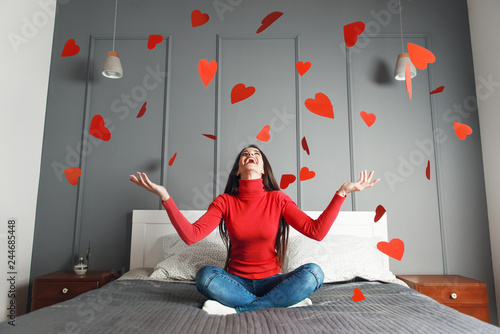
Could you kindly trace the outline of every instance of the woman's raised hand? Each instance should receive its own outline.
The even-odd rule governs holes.
[[[145,173],[137,172],[138,176],[132,175],[130,175],[130,181],[131,181],[149,191],[157,195],[161,198],[162,201],[167,201],[170,197],[165,187],[156,184],[150,181],[146,174]]]
[[[337,192],[339,195],[344,196],[352,192],[361,191],[365,189],[374,186],[378,181],[379,183],[380,179],[375,179],[377,180],[371,181],[374,173],[372,170],[367,176],[367,171],[365,170],[366,171],[362,171],[360,175],[360,179],[356,182],[352,182],[344,183],[341,187]]]

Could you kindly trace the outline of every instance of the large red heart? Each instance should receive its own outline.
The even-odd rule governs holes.
[[[410,101],[412,98],[412,87],[411,78],[410,63],[408,63],[406,64],[405,75],[405,81],[406,87],[409,97]]]
[[[256,32],[257,34],[265,30],[279,18],[284,14],[281,12],[276,11],[269,14],[261,21],[261,25]]]
[[[95,137],[104,141],[109,141],[111,137],[111,134],[109,130],[105,125],[105,122],[102,116],[98,114],[96,114],[92,119],[89,131],[89,134]]]
[[[242,83],[238,83],[240,84],[235,85],[232,90],[231,93],[231,103],[233,104],[239,102],[248,98],[254,94],[255,92],[255,88],[251,86],[247,87]]]
[[[291,183],[295,182],[296,178],[295,175],[289,174],[283,174],[280,181],[280,188],[282,189],[286,189]]]
[[[205,86],[209,86],[208,85],[214,77],[217,71],[218,66],[216,61],[212,59],[209,63],[207,59],[202,59],[201,61],[200,59],[198,66],[198,70],[200,77],[205,85]]]
[[[177,151],[170,159],[168,163],[169,166],[172,166],[176,158],[177,154]]]
[[[300,171],[300,181],[303,181],[308,180],[314,178],[316,174],[315,173],[314,171],[310,171],[307,167],[302,167]]]
[[[361,301],[365,299],[365,297],[359,288],[355,288],[354,291],[354,296],[353,294],[352,299],[354,302],[358,302]]]
[[[377,246],[378,250],[387,255],[395,259],[400,261],[402,259],[404,252],[404,244],[402,240],[395,238],[396,239],[392,239],[389,243],[387,242],[382,241],[378,243],[377,242]]]
[[[303,137],[301,142],[302,146],[302,147],[306,152],[309,156],[310,155],[310,151],[308,145],[308,144],[305,137]]]
[[[454,129],[457,137],[461,140],[462,140],[466,139],[467,135],[469,135],[473,133],[472,128],[465,124],[454,122]]]
[[[63,57],[68,57],[73,56],[79,53],[80,49],[81,48],[77,45],[76,44],[74,39],[69,39],[65,44],[64,48],[61,55]]]
[[[430,179],[430,160],[428,160],[428,163],[426,169],[426,177],[429,181]]]
[[[431,94],[435,94],[440,93],[444,91],[444,86],[441,86],[439,87],[434,90],[429,93]]]
[[[357,43],[358,37],[358,36],[362,34],[365,28],[365,24],[361,21],[357,21],[346,25],[344,27],[344,36],[345,42],[347,47],[351,47],[355,45]]]
[[[314,99],[312,98],[306,99],[305,104],[306,108],[312,112],[318,115],[333,119],[334,117],[333,107],[329,98],[325,94],[321,93],[317,93]]]
[[[163,41],[163,36],[161,35],[150,35],[148,41],[148,49],[154,49],[157,45]]]
[[[81,172],[80,168],[76,167],[72,167],[74,168],[68,168],[64,170],[65,175],[68,181],[71,185],[75,185],[78,184],[79,180],[79,176],[80,177],[82,172]]]
[[[145,114],[146,110],[147,101],[146,103],[145,101],[141,108],[137,116],[136,117],[136,118],[140,118]]]
[[[425,48],[418,45],[412,43],[408,43],[408,51],[411,61],[415,67],[422,70],[427,68],[427,63],[434,63],[436,59],[433,53]]]
[[[375,114],[371,113],[366,113],[365,111],[361,111],[360,116],[361,114],[361,117],[364,121],[368,127],[371,127],[374,123],[376,119],[376,118]]]
[[[386,209],[381,205],[378,205],[375,211],[375,213],[376,213],[374,218],[374,222],[378,222],[382,216],[386,213]]]
[[[191,13],[191,17],[192,27],[195,27],[200,26],[208,22],[209,20],[209,15],[205,13],[201,13],[201,11],[199,10],[195,10]]]
[[[259,140],[264,142],[268,142],[269,141],[271,137],[269,131],[270,131],[270,127],[269,125],[265,125],[256,137]]]
[[[310,69],[311,65],[311,63],[310,62],[306,62],[304,63],[301,61],[300,61],[296,63],[296,68],[301,77],[302,76]]]

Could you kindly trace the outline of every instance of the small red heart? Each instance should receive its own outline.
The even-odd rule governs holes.
[[[371,127],[374,123],[376,119],[376,118],[375,114],[371,113],[366,113],[365,111],[361,111],[360,116],[361,114],[361,117],[364,121],[368,127]]]
[[[435,94],[440,93],[444,91],[444,86],[441,86],[439,87],[434,90],[429,93],[431,94]]]
[[[80,49],[81,48],[77,45],[76,44],[74,39],[69,39],[65,44],[64,48],[61,55],[63,57],[68,57],[73,56],[79,53]]]
[[[333,107],[329,98],[325,94],[321,93],[317,93],[314,99],[312,98],[306,99],[305,104],[306,108],[312,112],[318,115],[333,119],[334,117]]]
[[[314,178],[316,174],[315,173],[314,171],[310,171],[307,167],[302,167],[300,171],[300,181],[303,181],[308,180]]]
[[[168,163],[169,166],[172,166],[176,158],[177,154],[177,151],[170,159]]]
[[[79,180],[79,176],[80,177],[82,172],[81,172],[80,168],[76,167],[72,167],[74,168],[68,168],[64,170],[65,175],[68,181],[71,185],[75,185],[78,184]]]
[[[210,139],[216,140],[218,138],[214,135],[208,134],[203,134],[203,136],[205,136]]]
[[[242,83],[238,83],[240,84],[235,85],[232,90],[231,93],[231,103],[233,104],[239,102],[248,98],[254,94],[255,92],[255,88],[251,86],[247,87]]]
[[[259,140],[264,142],[268,142],[269,141],[271,136],[270,135],[269,130],[270,132],[270,127],[269,125],[265,125],[256,137]]]
[[[261,25],[256,32],[257,34],[265,30],[266,29],[284,14],[281,12],[276,11],[269,14],[261,21]]]
[[[137,116],[136,117],[136,118],[140,118],[145,114],[146,110],[147,101],[146,103],[145,101],[141,108]]]
[[[296,63],[296,68],[301,77],[302,76],[310,69],[311,65],[311,63],[310,62],[306,62],[304,63],[301,61],[300,61]]]
[[[205,85],[205,86],[209,86],[208,85],[214,77],[217,71],[218,66],[216,61],[212,59],[209,63],[207,59],[202,59],[201,61],[200,59],[198,66],[198,70],[200,77]]]
[[[208,22],[209,20],[209,15],[205,13],[201,13],[201,11],[199,10],[195,10],[191,13],[191,17],[192,27],[195,27],[200,26]]]
[[[428,160],[428,163],[426,169],[426,176],[429,181],[430,179],[430,171],[431,173],[430,168],[430,160]]]
[[[291,183],[295,182],[296,178],[295,175],[289,174],[283,174],[280,181],[280,188],[282,189],[286,189]]]
[[[361,301],[365,299],[365,297],[359,288],[355,288],[354,291],[354,296],[353,294],[352,299],[354,302],[358,302]]]
[[[377,246],[378,250],[387,255],[395,259],[400,261],[402,259],[404,252],[404,244],[402,240],[395,238],[396,239],[392,239],[389,243],[387,242],[382,241],[378,243],[377,242]]]
[[[344,36],[345,42],[347,47],[351,47],[355,45],[357,43],[358,37],[358,36],[362,34],[365,28],[365,24],[361,21],[357,21],[344,26]]]
[[[408,63],[406,64],[405,75],[405,79],[406,87],[409,97],[410,101],[412,98],[412,89],[411,76],[410,63]]]
[[[467,135],[469,135],[473,133],[472,128],[465,124],[454,122],[454,129],[457,137],[461,140],[462,140],[466,139]]]
[[[418,45],[412,43],[408,43],[408,51],[411,61],[415,67],[422,70],[427,68],[427,63],[434,63],[436,59],[433,53],[425,48]]]
[[[109,141],[111,137],[111,134],[109,130],[105,125],[105,121],[101,115],[97,114],[92,119],[89,131],[89,134],[95,137],[104,141]]]
[[[374,218],[374,222],[378,222],[382,216],[386,213],[386,209],[381,205],[378,205],[375,211],[375,213],[376,213]]]
[[[161,35],[150,35],[148,41],[148,49],[154,49],[157,45],[163,41],[163,36]]]
[[[309,149],[308,144],[305,137],[303,137],[301,142],[302,146],[302,147],[306,152],[309,156],[310,154],[310,153]]]

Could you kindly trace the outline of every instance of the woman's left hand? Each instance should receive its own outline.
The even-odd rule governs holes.
[[[367,176],[367,172],[366,170],[362,172],[361,171],[360,178],[357,182],[352,182],[344,183],[341,187],[337,192],[340,196],[345,196],[349,193],[360,191],[373,186],[378,182],[381,180],[377,179],[373,181],[370,180],[372,179],[374,172],[370,172]]]

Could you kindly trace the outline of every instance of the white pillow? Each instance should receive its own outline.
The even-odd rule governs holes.
[[[381,239],[344,235],[329,235],[319,242],[308,238],[304,236],[299,235],[291,237],[289,242],[285,270],[287,272],[291,271],[303,264],[310,263],[315,263],[321,267],[325,275],[324,283],[330,283],[351,280],[356,277],[360,277],[368,280],[399,283],[394,274],[384,267],[384,254],[377,249],[377,244]]]
[[[190,245],[185,244],[180,237],[176,233],[163,236],[164,260],[158,264],[150,277],[152,278],[173,281],[195,281],[196,274],[203,266],[212,265],[220,267],[224,267],[227,254],[225,246],[216,229],[215,231],[202,240],[194,244]]]

